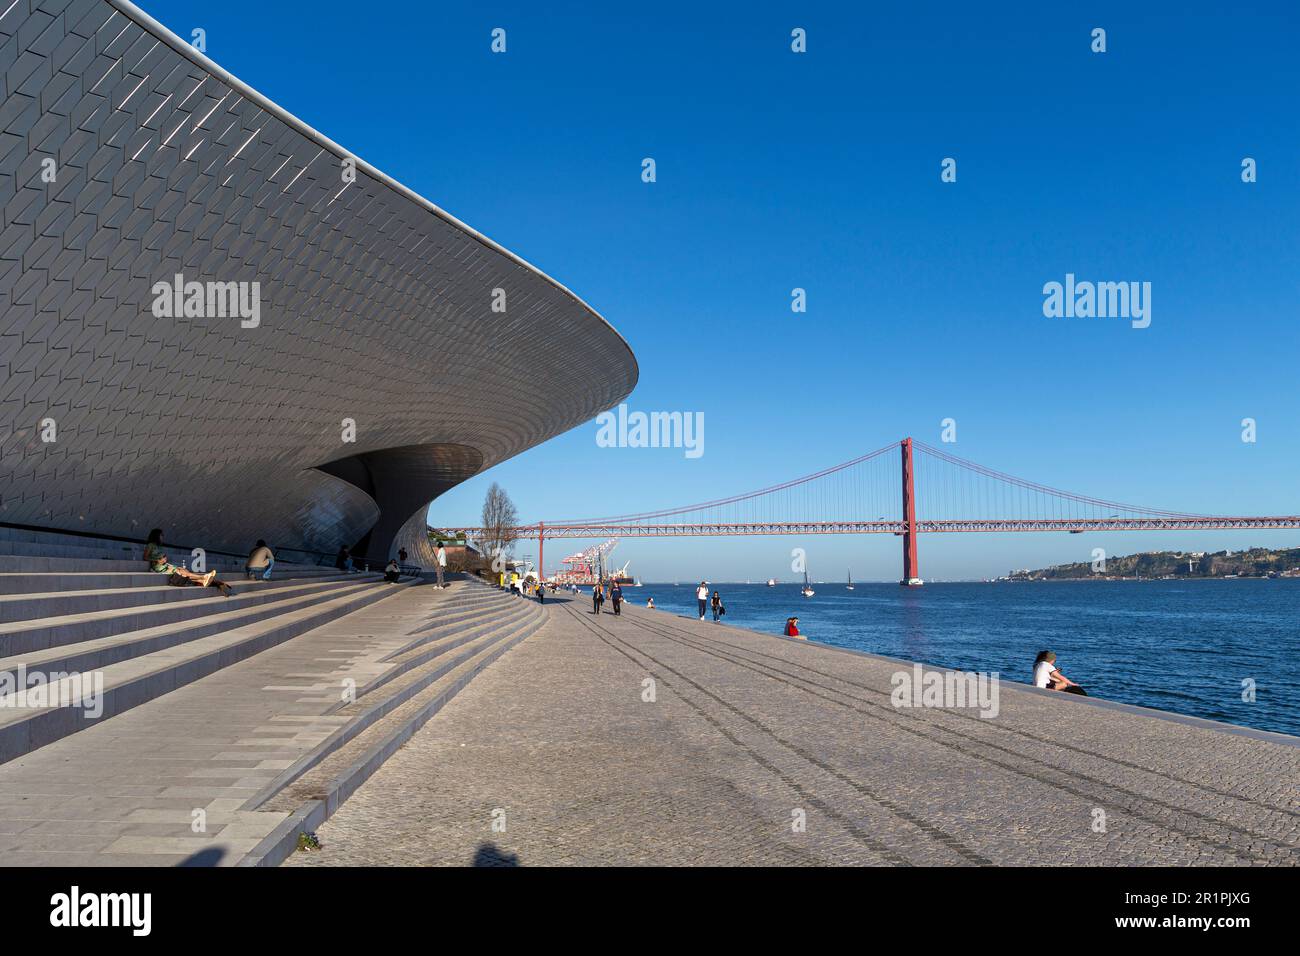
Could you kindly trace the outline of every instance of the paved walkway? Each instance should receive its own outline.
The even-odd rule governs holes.
[[[889,694],[898,663],[641,609],[595,618],[582,602],[552,610],[552,621],[485,672],[377,772],[319,831],[324,850],[296,853],[285,865],[430,864],[1060,864],[1295,864],[1300,862],[1300,747],[1101,706],[1003,683],[998,717],[984,720],[971,710],[893,708]],[[643,700],[647,678],[655,681],[655,700]]]
[[[428,586],[409,588],[85,730],[0,766],[0,863],[7,865],[150,865],[192,863],[231,865],[254,847],[288,814],[247,809],[247,804],[304,753],[308,752],[350,718],[327,713],[341,701],[345,678],[361,687],[386,669],[381,659],[408,641],[411,629],[441,612],[467,584],[455,581],[445,592]]]

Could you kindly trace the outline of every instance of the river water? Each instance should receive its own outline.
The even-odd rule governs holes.
[[[1059,669],[1094,696],[1300,736],[1300,579],[1173,580],[1003,583],[937,583],[910,590],[894,584],[859,584],[850,592],[842,582],[816,584],[813,598],[801,597],[799,584],[716,584],[727,610],[724,623],[780,635],[787,615],[799,615],[801,632],[813,641],[957,669],[1000,673],[1002,679],[1029,683],[1032,663],[1038,650],[1055,650]],[[664,613],[695,614],[695,584],[652,584],[624,590],[628,600],[643,608],[651,595]],[[1246,678],[1255,681],[1255,701],[1242,700]]]

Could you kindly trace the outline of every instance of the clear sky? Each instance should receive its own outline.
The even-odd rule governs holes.
[[[1300,513],[1296,371],[1300,298],[1299,7],[1292,3],[710,4],[274,3],[146,0],[143,8],[183,36],[204,27],[210,57],[331,138],[546,271],[588,301],[628,339],[641,365],[630,408],[705,413],[705,454],[688,460],[680,449],[598,448],[593,422],[455,488],[431,507],[432,524],[475,523],[489,481],[504,485],[525,520],[601,515],[673,506],[758,488],[849,459],[909,434],[938,446],[942,419],[956,419],[958,442],[944,449],[1006,472],[1082,493],[1187,512]],[[807,547],[814,577],[896,580],[901,569],[895,537],[624,540],[617,555],[647,580],[789,577],[790,548]],[[985,577],[1022,567],[1149,549],[1300,545],[1300,533],[923,536],[920,567],[925,578]],[[1116,318],[1045,318],[1043,283],[1078,279],[1151,282],[1151,327]],[[807,313],[790,311],[793,288],[807,289]],[[491,53],[491,30],[506,29],[507,53]],[[957,182],[941,183],[941,160],[957,160]],[[807,30],[807,53],[791,52],[793,28]],[[1242,183],[1243,158],[1257,160],[1258,182]],[[1106,29],[1106,53],[1091,52],[1093,27]],[[1257,442],[1241,441],[1244,417],[1257,419]],[[641,181],[643,158],[656,160],[657,182]],[[552,543],[547,566],[574,545]]]

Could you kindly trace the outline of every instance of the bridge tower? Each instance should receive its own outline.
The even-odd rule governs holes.
[[[903,540],[903,574],[900,584],[904,586],[920,586],[922,581],[919,575],[916,529],[914,480],[912,439],[908,437],[900,442],[902,463],[902,508],[904,525]]]

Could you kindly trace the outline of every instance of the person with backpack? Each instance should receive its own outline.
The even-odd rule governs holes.
[[[714,622],[717,623],[721,616],[725,615],[725,608],[722,603],[719,592],[715,590],[712,595],[711,604]]]
[[[615,616],[620,616],[623,597],[621,586],[616,579],[612,585],[610,594],[613,604],[613,612]]]

